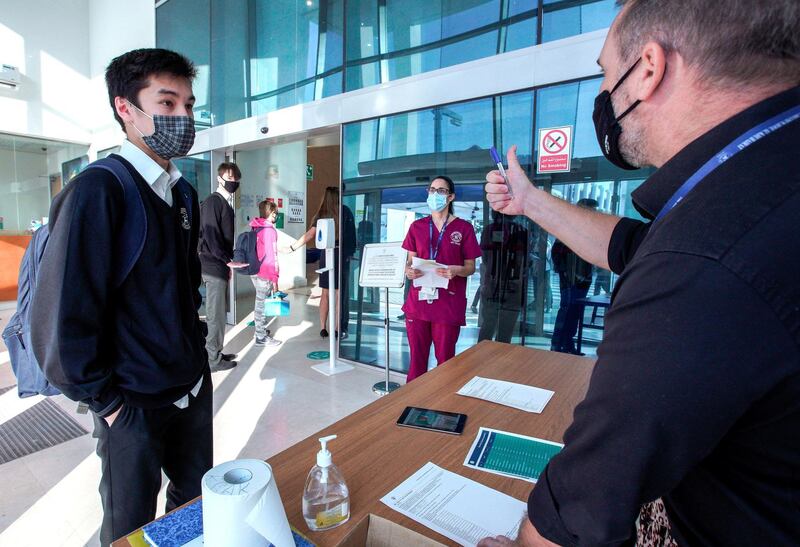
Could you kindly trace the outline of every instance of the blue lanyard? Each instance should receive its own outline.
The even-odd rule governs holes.
[[[668,213],[701,181],[718,167],[741,151],[765,137],[800,118],[800,104],[758,125],[739,136],[708,161],[688,179],[680,187],[667,202],[658,214],[654,222],[658,221]]]
[[[436,260],[443,237],[445,231],[449,220],[449,215],[445,222],[439,234],[439,235],[435,250],[433,247],[433,227],[434,225],[432,217],[430,217],[429,232],[429,258],[432,260]]]

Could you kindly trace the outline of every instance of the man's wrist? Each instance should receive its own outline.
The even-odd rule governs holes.
[[[545,192],[534,186],[531,190],[525,194],[525,200],[523,206],[524,215],[533,221],[538,215],[538,206],[540,205],[541,197],[538,192]]]

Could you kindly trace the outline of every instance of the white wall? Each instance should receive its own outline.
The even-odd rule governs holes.
[[[90,71],[88,30],[89,0],[63,0],[56,2],[45,0],[3,0],[0,14],[0,62],[18,67],[22,76],[22,83],[15,89],[0,87],[0,131],[77,141],[89,142],[91,134],[89,121],[84,116]]]
[[[152,47],[155,42],[155,12],[152,0],[127,0],[120,2],[113,0],[3,0],[0,15],[0,63],[18,66],[22,75],[22,83],[15,90],[0,86],[0,131],[60,140],[89,143],[98,140],[94,149],[101,149],[119,142],[123,136],[120,131],[111,132],[113,117],[104,88],[103,73],[105,66],[114,56],[136,47]]]
[[[92,103],[100,107],[94,110],[92,121],[93,135],[90,157],[94,158],[93,153],[119,144],[125,136],[114,118],[108,99],[104,78],[105,69],[112,59],[128,51],[139,48],[155,47],[155,15],[154,2],[150,0],[89,0],[89,29],[88,37],[90,45],[89,56],[90,84]]]

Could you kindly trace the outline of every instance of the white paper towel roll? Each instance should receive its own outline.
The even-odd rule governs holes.
[[[291,547],[295,545],[291,531],[271,468],[265,461],[251,459],[242,459],[219,464],[205,474],[202,480],[204,545],[208,547],[266,547],[271,543],[276,547]]]

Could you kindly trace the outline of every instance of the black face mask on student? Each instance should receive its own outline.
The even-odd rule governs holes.
[[[601,92],[595,99],[593,115],[593,120],[599,145],[605,157],[616,166],[628,170],[634,170],[638,168],[630,164],[624,159],[620,149],[619,142],[622,128],[619,122],[633,110],[641,101],[637,100],[618,117],[615,115],[611,99],[611,94],[616,91],[641,60],[640,57],[619,80],[610,92],[606,90]]]
[[[237,191],[240,185],[240,181],[230,181],[223,179],[223,188],[229,193],[233,194]]]

